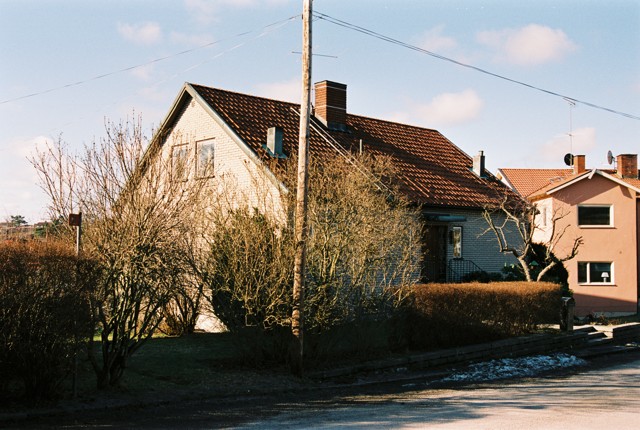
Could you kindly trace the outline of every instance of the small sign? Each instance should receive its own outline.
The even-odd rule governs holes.
[[[72,226],[81,226],[82,219],[82,215],[81,213],[75,214],[71,213],[73,214],[69,214],[69,225]]]

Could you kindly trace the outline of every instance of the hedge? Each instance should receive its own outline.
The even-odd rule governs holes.
[[[428,348],[447,347],[488,341],[504,337],[521,335],[535,331],[540,323],[558,323],[561,299],[561,287],[557,284],[541,282],[500,282],[496,283],[437,284],[421,284],[414,287],[404,309],[403,317],[406,342],[413,348]]]

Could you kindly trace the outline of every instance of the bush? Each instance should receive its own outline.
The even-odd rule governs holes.
[[[477,283],[461,284],[428,284],[416,286],[403,310],[404,316],[397,318],[399,322],[398,330],[404,331],[405,341],[408,346],[420,349],[446,347],[483,342],[505,337],[527,334],[536,329],[538,324],[556,322],[560,306],[561,290],[559,285],[550,283],[509,282],[486,284]]]
[[[25,243],[7,242],[0,244],[0,382],[3,394],[12,397],[23,397],[30,402],[53,398],[59,395],[61,383],[72,369],[73,358],[79,345],[90,332],[90,311],[87,298],[89,284],[96,272],[95,266],[88,260],[77,260],[73,250],[59,243],[34,241]]]

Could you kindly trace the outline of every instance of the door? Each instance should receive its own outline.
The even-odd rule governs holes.
[[[422,241],[423,261],[421,273],[422,282],[446,282],[446,259],[447,255],[446,251],[447,225],[443,225],[425,224],[423,228]]]

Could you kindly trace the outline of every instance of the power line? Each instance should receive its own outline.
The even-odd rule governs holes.
[[[90,78],[32,93],[0,101],[0,105],[24,99],[42,95],[63,89],[77,86],[118,74],[153,64],[199,50],[233,39],[237,38],[262,30],[263,32],[271,27],[280,25],[300,17],[300,15],[296,15],[286,19],[275,22],[256,29],[239,33],[233,36],[221,39],[201,45],[197,47],[185,50],[143,63],[117,70],[101,74]]]
[[[333,17],[316,11],[313,15],[319,19],[324,20],[338,26],[346,28],[399,46],[425,54],[441,60],[445,61],[500,79],[522,86],[564,99],[571,102],[580,104],[605,111],[635,120],[640,120],[640,116],[635,115],[623,112],[565,95],[514,79],[487,70],[476,66],[464,63],[393,38],[374,31]]]

